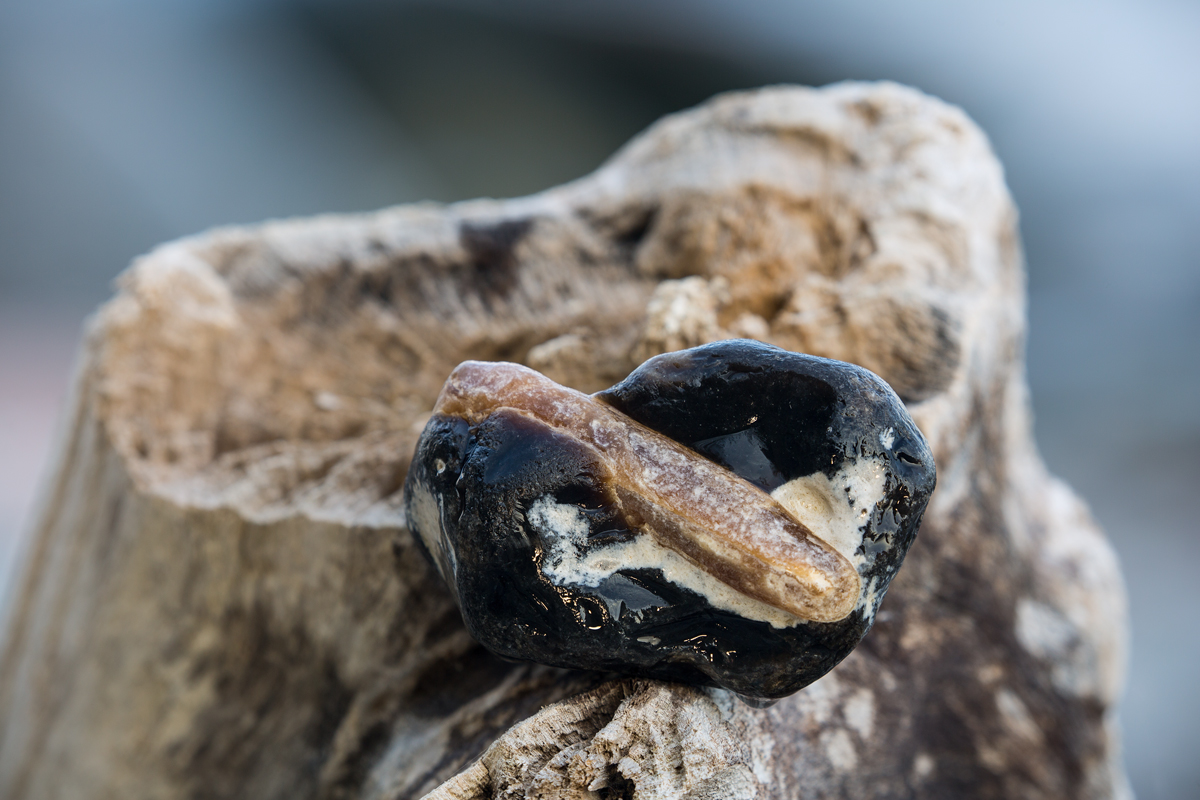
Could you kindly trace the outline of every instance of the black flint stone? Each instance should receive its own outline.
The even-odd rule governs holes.
[[[783,629],[711,606],[703,596],[667,581],[659,570],[629,566],[594,587],[556,585],[540,571],[548,546],[525,515],[543,496],[581,508],[588,525],[588,549],[637,537],[616,512],[605,468],[590,448],[528,416],[502,409],[472,429],[461,419],[435,414],[419,441],[405,489],[409,526],[438,545],[429,555],[455,591],[469,630],[482,644],[502,656],[566,667],[603,670],[727,688],[749,697],[777,698],[797,691],[825,674],[849,653],[867,631],[878,604],[914,538],[934,481],[933,456],[899,399],[878,377],[856,366],[788,352],[756,341],[735,340],[658,356],[597,397],[627,415],[715,460],[768,492],[793,479],[821,471],[833,477],[849,459],[880,456],[885,462],[885,491],[864,529],[860,573],[865,591],[874,583],[874,601],[835,623],[807,622]],[[417,513],[417,498],[435,503],[437,521]],[[895,431],[891,449],[883,447],[879,436],[890,427]],[[422,520],[438,530],[419,530]]]

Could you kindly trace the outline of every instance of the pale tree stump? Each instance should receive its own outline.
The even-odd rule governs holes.
[[[1124,597],[1116,559],[1079,500],[1047,473],[1032,443],[1023,361],[1023,274],[1014,208],[986,139],[960,111],[900,86],[846,84],[823,90],[777,88],[723,97],[657,124],[590,177],[527,199],[415,207],[223,230],[163,246],[135,264],[89,327],[54,482],[48,489],[0,660],[0,796],[7,798],[417,798],[742,798],[909,797],[1105,798],[1127,796],[1114,722],[1127,636]],[[408,537],[399,497],[413,445],[445,375],[464,358],[518,360],[587,392],[611,385],[648,355],[737,335],[868,366],[893,384],[934,447],[940,480],[917,541],[864,644],[827,678],[766,710],[751,709],[724,692],[500,662],[468,639],[452,601]]]

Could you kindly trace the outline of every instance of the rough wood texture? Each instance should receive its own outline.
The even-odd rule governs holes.
[[[1114,720],[1125,649],[1124,597],[1116,559],[1079,500],[1045,471],[1031,440],[1023,361],[1023,276],[1014,209],[987,141],[961,111],[893,85],[843,85],[819,91],[786,87],[724,97],[656,124],[590,178],[523,200],[405,208],[220,231],[164,246],[136,263],[90,326],[54,484],[49,488],[0,661],[0,795],[7,798],[412,797],[714,798],[923,797],[1099,798],[1126,795]],[[650,354],[730,336],[753,336],[796,350],[857,362],[884,376],[904,398],[937,454],[940,481],[916,543],[865,643],[826,679],[764,711],[719,692],[501,663],[468,640],[450,599],[407,537],[398,497],[415,439],[444,377],[463,358],[520,360],[584,391],[608,386]]]

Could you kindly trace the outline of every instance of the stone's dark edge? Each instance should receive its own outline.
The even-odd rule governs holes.
[[[429,549],[422,534],[431,534],[439,539],[456,529],[465,501],[464,492],[458,485],[468,448],[473,447],[468,426],[464,419],[435,414],[427,424],[417,444],[405,484],[404,499],[407,524],[419,549],[437,569],[452,591],[456,588],[453,572],[450,568],[446,553],[437,548],[435,553]],[[421,531],[417,516],[415,505],[418,492],[426,492],[436,500],[440,515],[438,532]],[[445,466],[438,470],[439,462]]]
[[[839,622],[778,628],[713,606],[705,596],[669,582],[659,569],[630,564],[596,587],[556,585],[542,572],[550,543],[526,515],[542,496],[578,507],[588,527],[586,550],[633,537],[636,526],[625,519],[610,486],[608,468],[596,450],[517,410],[501,409],[473,427],[456,418],[435,414],[420,439],[406,487],[409,527],[436,545],[431,557],[456,592],[469,632],[497,655],[563,667],[600,670],[698,684],[717,685],[750,697],[776,698],[790,694],[818,679],[848,655],[869,629],[880,601],[914,538],[934,481],[932,454],[894,392],[870,372],[851,365],[788,352],[755,342],[736,340],[659,356],[597,398],[770,490],[787,481],[822,471],[831,475],[856,458],[884,459],[886,479],[883,499],[875,506],[863,534],[863,590],[875,596]],[[438,498],[438,531],[423,531],[412,504],[422,491]],[[879,435],[892,428],[894,445],[885,448]]]

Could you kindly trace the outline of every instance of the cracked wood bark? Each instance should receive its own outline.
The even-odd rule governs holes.
[[[1023,276],[1014,209],[986,139],[960,111],[900,86],[846,84],[823,90],[777,88],[727,96],[659,122],[590,177],[527,199],[413,207],[223,230],[163,246],[134,264],[89,327],[63,444],[9,620],[0,670],[0,797],[202,798],[207,797],[481,798],[1124,797],[1114,717],[1125,647],[1124,597],[1116,560],[1079,500],[1044,470],[1031,438],[1023,359]],[[866,365],[892,383],[932,442],[940,481],[918,539],[865,643],[826,679],[764,711],[748,708],[722,692],[500,662],[468,640],[452,602],[408,539],[398,498],[413,445],[443,378],[463,358],[520,360],[584,391],[610,385],[648,355],[733,335]]]

